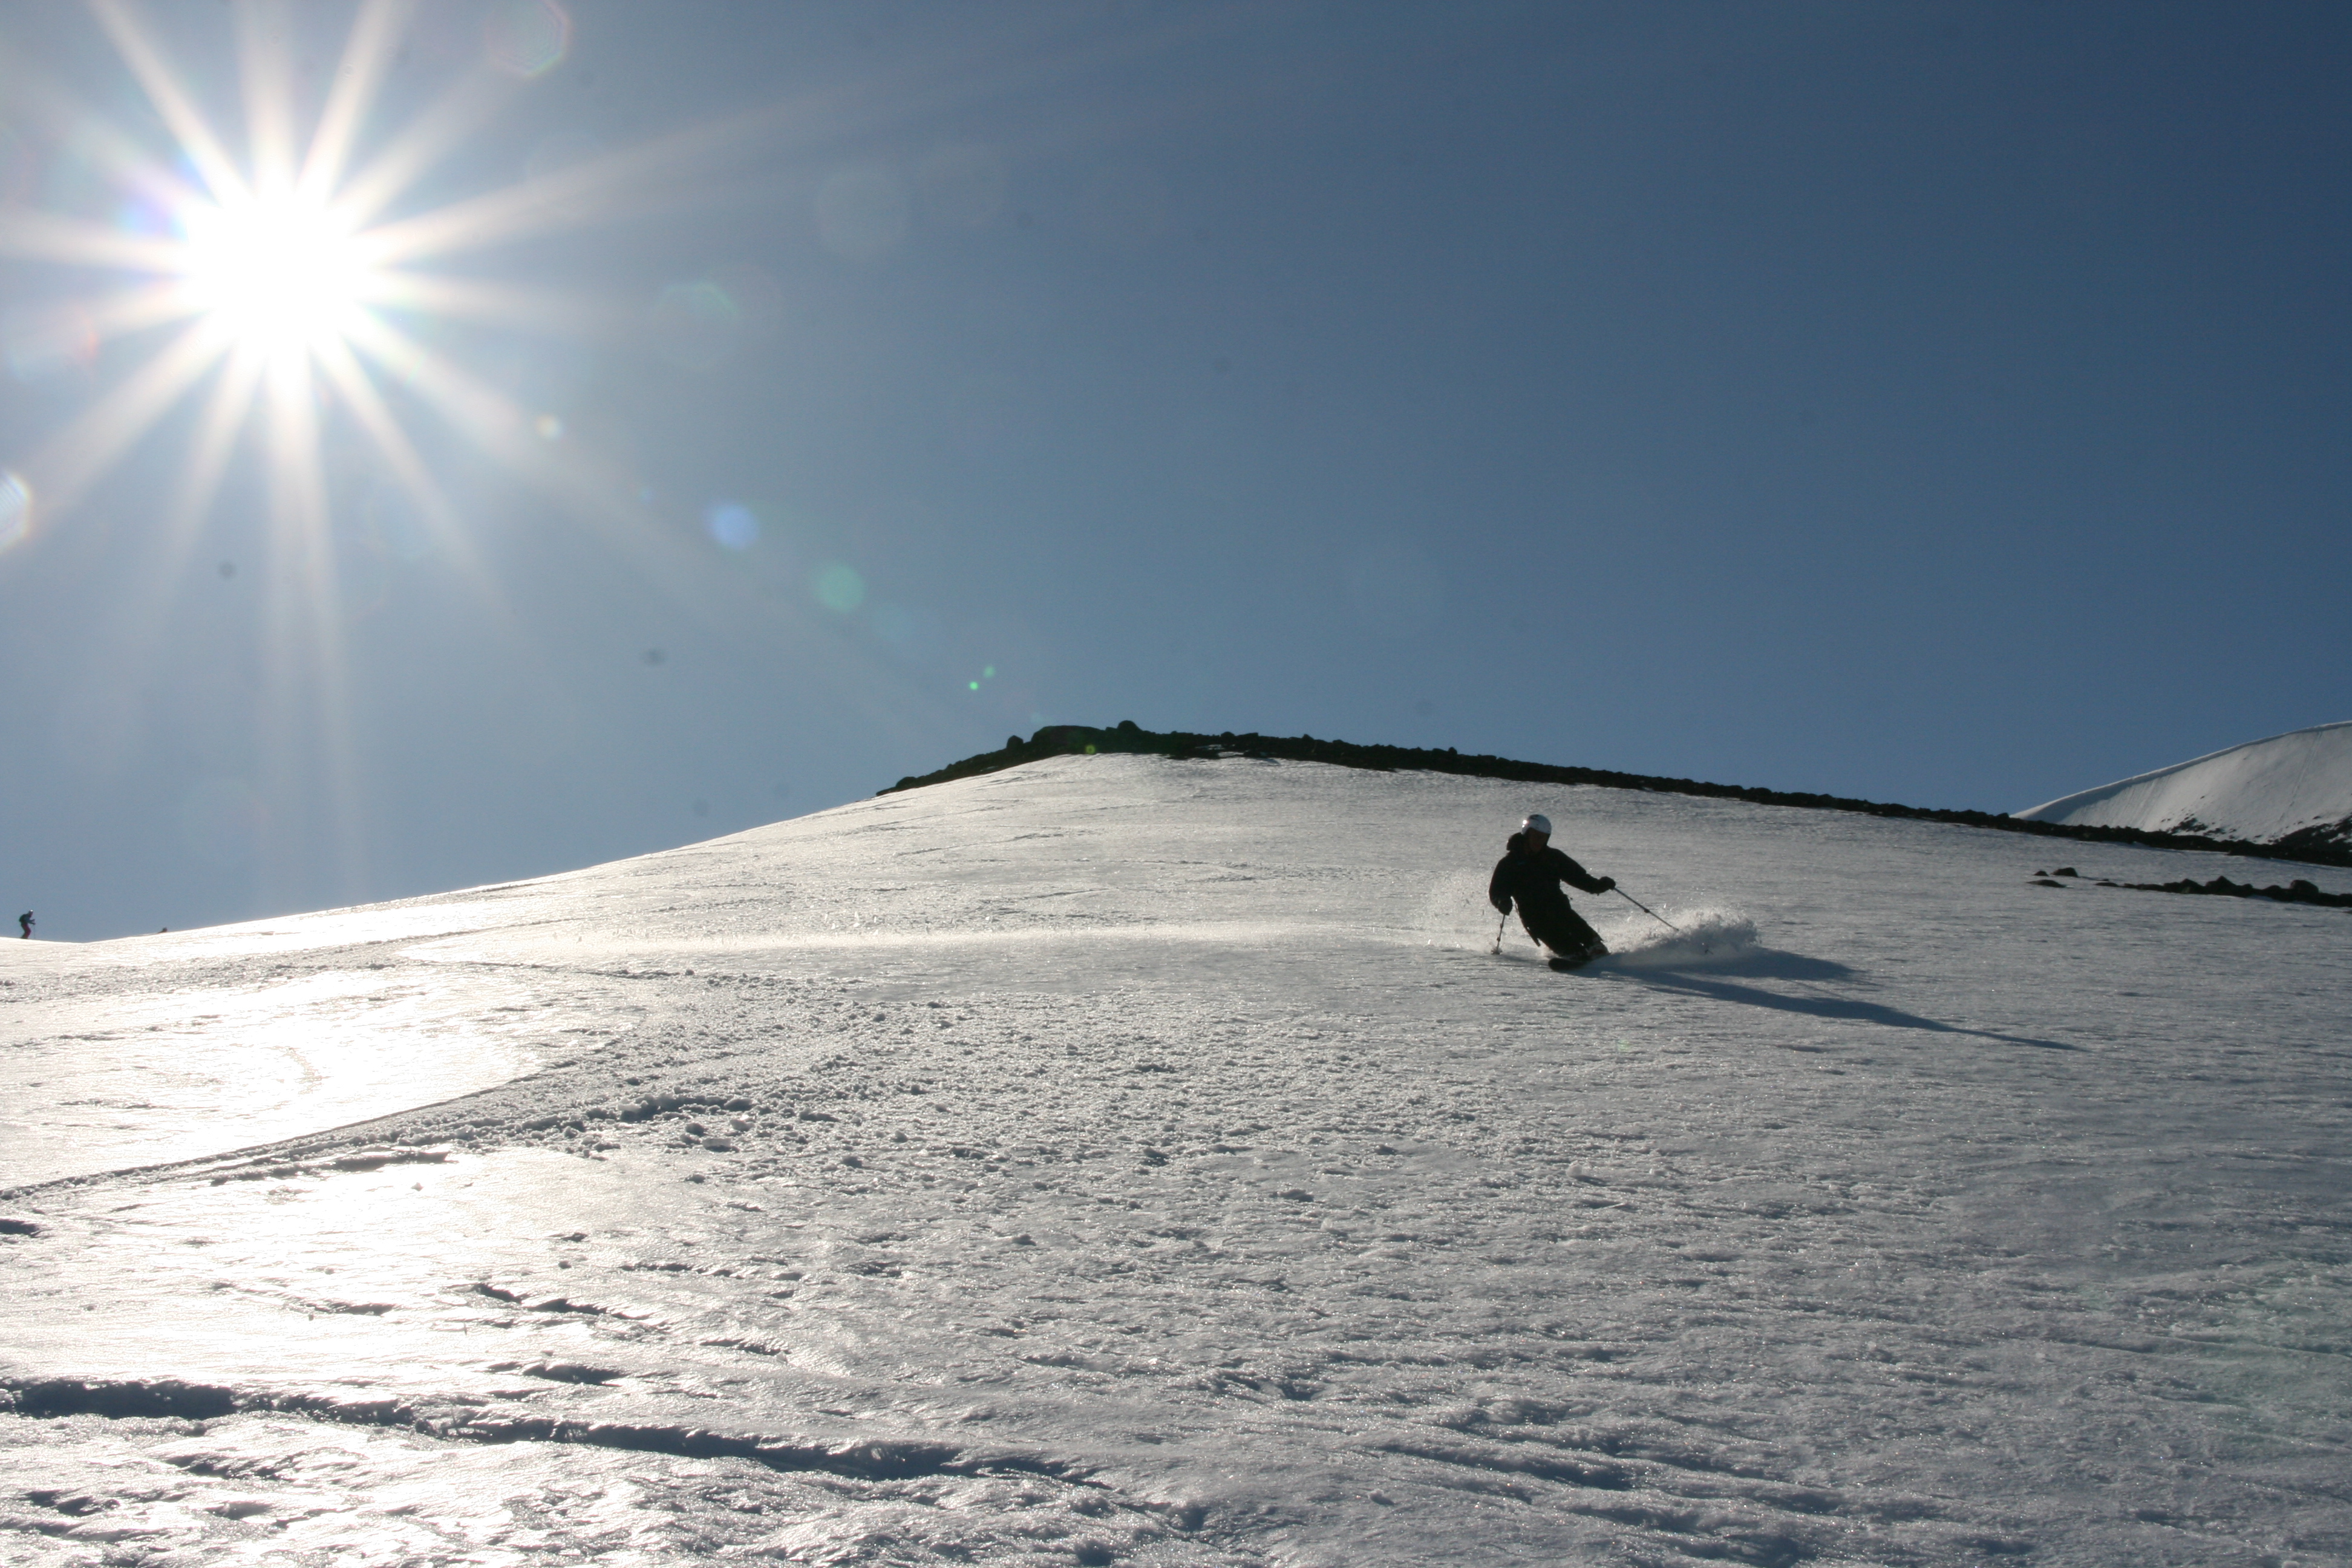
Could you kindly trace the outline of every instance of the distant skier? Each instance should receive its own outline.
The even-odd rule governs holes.
[[[28,910],[20,915],[19,920],[21,938],[28,940],[36,924],[34,913]]]
[[[1507,853],[1496,865],[1490,879],[1489,900],[1498,912],[1507,917],[1515,900],[1526,931],[1552,952],[1550,966],[1562,971],[1576,968],[1609,952],[1602,939],[1572,908],[1559,885],[1564,881],[1587,893],[1600,894],[1615,889],[1613,878],[1592,878],[1580,864],[1548,844],[1552,826],[1545,816],[1530,815],[1507,842]]]

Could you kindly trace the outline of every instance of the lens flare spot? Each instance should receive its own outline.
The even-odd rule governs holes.
[[[815,575],[813,585],[815,595],[820,603],[829,609],[844,614],[854,612],[863,604],[866,591],[864,580],[854,569],[845,564],[835,563],[822,567]]]
[[[13,472],[0,472],[0,550],[5,550],[19,542],[30,531],[32,513],[32,496],[30,487],[22,477]]]
[[[705,515],[706,528],[714,541],[723,547],[734,551],[747,550],[760,539],[761,526],[756,515],[747,507],[735,502],[719,502],[708,509]]]
[[[175,226],[171,212],[158,202],[144,196],[137,196],[125,201],[115,210],[114,227],[124,233],[154,237],[168,237]]]
[[[572,22],[567,13],[553,0],[501,0],[488,12],[484,24],[485,54],[492,66],[510,75],[528,79],[543,75],[563,60],[571,42]]]
[[[998,672],[993,665],[984,667],[982,673],[982,679],[993,679]]]
[[[566,433],[562,420],[552,413],[541,415],[534,422],[534,430],[541,440],[550,443],[559,443]]]
[[[724,289],[708,279],[666,287],[657,297],[651,316],[654,347],[666,358],[688,369],[709,369],[726,360],[739,346],[745,323],[742,310]]]
[[[978,692],[981,689],[981,683],[977,680],[968,682],[968,689],[973,692]]]
[[[736,310],[745,334],[755,337],[772,337],[782,325],[787,302],[783,289],[772,273],[751,263],[731,262],[714,266],[705,275],[706,279],[723,292]]]

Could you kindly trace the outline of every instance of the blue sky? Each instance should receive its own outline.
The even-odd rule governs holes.
[[[1925,804],[2006,810],[2272,732],[2347,718],[2347,23],[2325,5],[812,5],[430,3],[387,44],[353,165],[480,89],[496,107],[398,191],[383,222],[448,211],[458,241],[413,268],[498,296],[466,315],[406,300],[371,308],[472,390],[461,407],[386,360],[365,370],[436,503],[322,375],[303,400],[317,483],[292,500],[269,415],[247,420],[200,507],[192,471],[217,368],[100,463],[70,456],[180,326],[101,330],[129,273],[25,239],[43,216],[172,240],[186,222],[108,147],[200,174],[95,12],[0,5],[7,374],[0,383],[0,461],[33,499],[0,563],[0,730],[10,760],[0,890],[60,938],[179,927],[556,871],[824,808],[1053,721],[1330,735]],[[250,157],[237,30],[275,59],[299,144],[343,66],[353,10],[188,5],[128,14],[236,162]]]

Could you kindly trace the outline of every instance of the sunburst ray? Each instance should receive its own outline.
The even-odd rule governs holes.
[[[216,201],[251,200],[251,186],[187,93],[130,0],[89,0],[89,5],[190,163]]]
[[[376,155],[331,195],[335,205],[355,226],[372,222],[512,100],[518,89],[512,80],[485,68],[476,68],[444,93],[435,104],[416,116]]]
[[[143,436],[219,361],[230,344],[208,321],[199,320],[186,325],[173,340],[110,391],[56,437],[29,467],[37,478],[37,490],[45,510],[55,511],[69,506],[93,480]]]
[[[340,184],[362,127],[380,90],[385,69],[414,10],[414,0],[363,0],[348,37],[341,60],[304,161],[296,187],[297,195],[306,201],[324,203]]]
[[[182,242],[152,236],[131,234],[88,220],[29,209],[13,209],[0,214],[0,253],[17,258],[157,274],[176,272],[184,253]]]
[[[246,163],[256,195],[264,200],[291,196],[295,176],[294,73],[289,49],[290,24],[283,0],[236,0],[234,7],[247,136]]]

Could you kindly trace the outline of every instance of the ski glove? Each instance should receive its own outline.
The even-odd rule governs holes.
[[[1603,876],[1600,880],[1600,889],[1603,892],[1613,890],[1617,885],[1612,878]]]
[[[1500,915],[1507,916],[1511,912],[1511,900],[1506,897],[1498,900],[1490,900],[1490,903],[1495,907]]]

